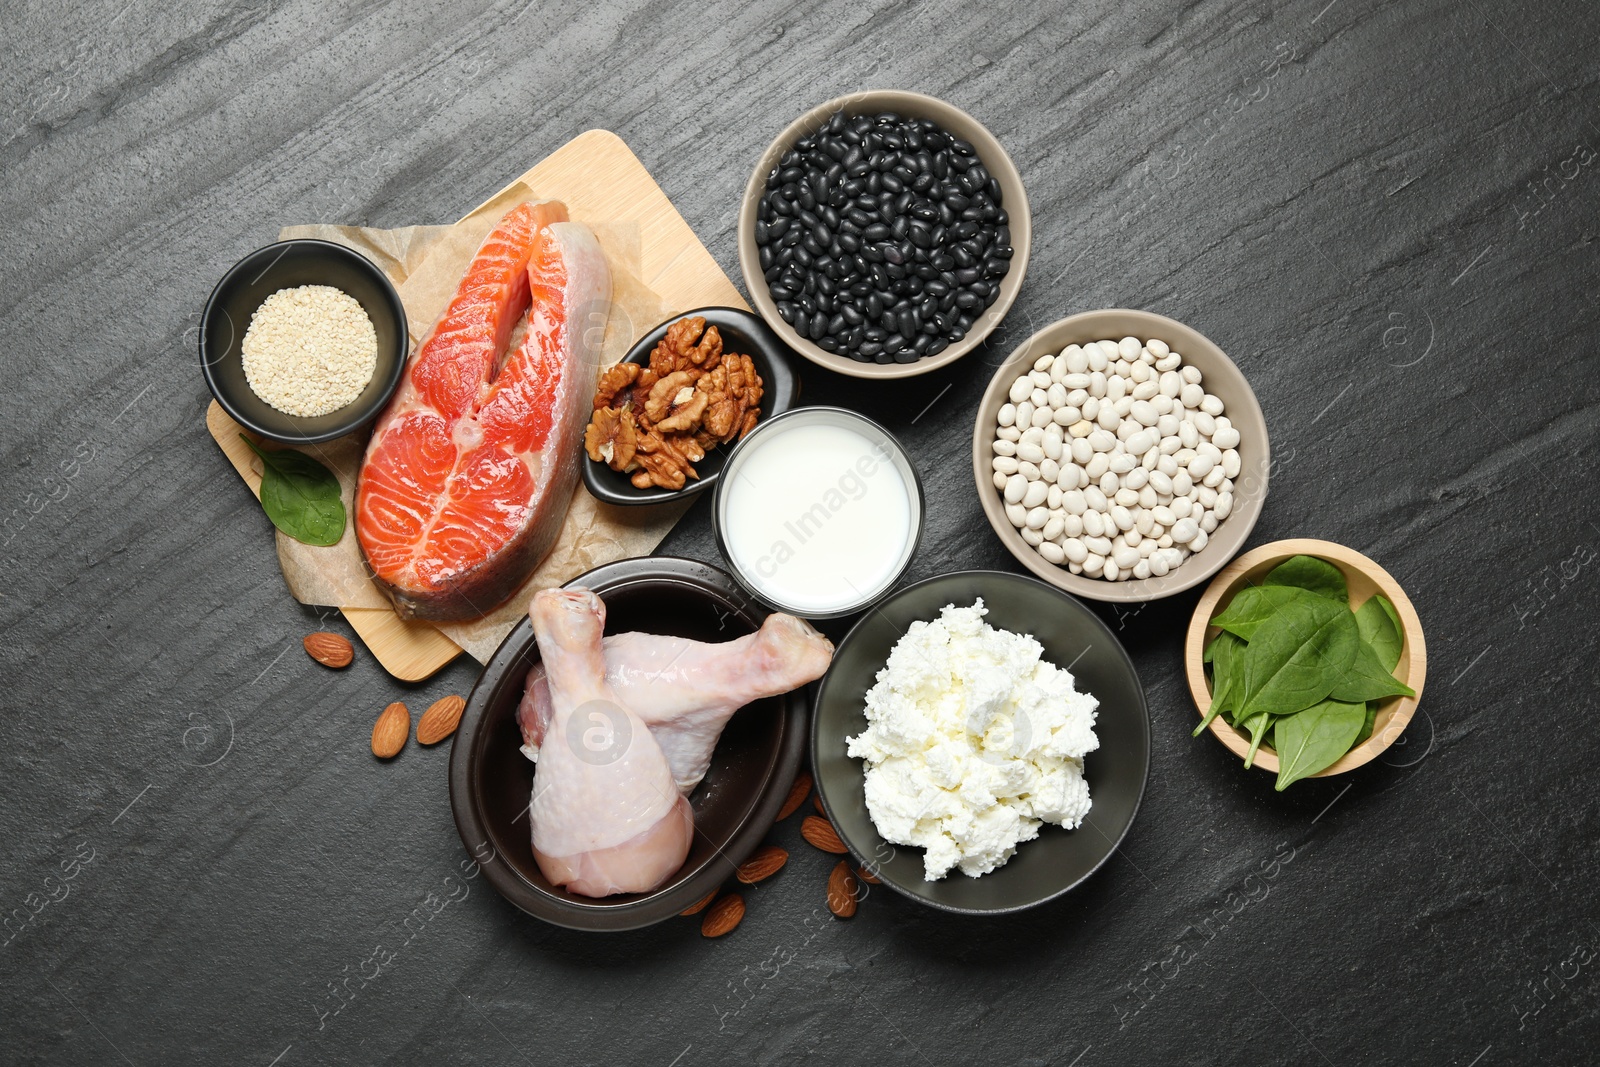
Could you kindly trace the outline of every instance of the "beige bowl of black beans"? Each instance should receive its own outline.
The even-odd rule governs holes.
[[[831,100],[800,117],[771,142],[748,183],[739,219],[738,244],[743,278],[757,312],[788,345],[813,362],[843,374],[874,378],[910,377],[945,366],[977,347],[1007,313],[1023,281],[1031,242],[1031,220],[1019,173],[996,139],[968,113],[942,101],[917,93],[884,90],[859,93]]]

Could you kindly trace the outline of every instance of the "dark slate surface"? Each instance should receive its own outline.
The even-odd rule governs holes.
[[[1595,525],[1600,137],[1593,5],[1343,1],[1067,5],[786,3],[587,5],[575,16],[527,3],[258,0],[223,12],[140,0],[80,16],[39,1],[7,5],[0,82],[0,353],[5,714],[1,717],[0,1060],[18,1063],[614,1063],[821,1062],[1104,1064],[1591,1063],[1600,1024],[1595,698],[1600,529]],[[1146,804],[1120,855],[1069,900],[1004,922],[952,918],[876,893],[849,924],[820,912],[827,860],[780,826],[791,868],[755,891],[737,934],[707,943],[689,919],[623,937],[585,936],[542,926],[468,880],[445,796],[446,752],[411,749],[389,766],[366,751],[374,712],[396,697],[418,706],[472,683],[466,660],[416,688],[396,684],[367,658],[331,677],[297,648],[320,618],[285,595],[265,519],[206,434],[193,342],[204,294],[230,263],[290,222],[445,223],[582,129],[606,126],[627,139],[730,274],[735,206],[753,159],[794,113],[832,95],[876,85],[924,89],[972,110],[1009,147],[1030,189],[1038,240],[1021,300],[992,348],[911,385],[868,389],[808,374],[808,396],[859,403],[914,446],[935,509],[913,578],[967,566],[1014,567],[985,526],[971,488],[966,435],[990,366],[1033,328],[1072,311],[1123,304],[1189,321],[1234,355],[1258,390],[1279,462],[1254,543],[1300,534],[1340,541],[1375,557],[1405,584],[1427,627],[1431,666],[1421,715],[1385,763],[1278,795],[1207,739],[1192,740],[1179,640],[1194,594],[1107,619],[1123,636],[1149,689],[1156,741]],[[717,560],[704,503],[662,549]],[[395,958],[363,987],[375,949]]]

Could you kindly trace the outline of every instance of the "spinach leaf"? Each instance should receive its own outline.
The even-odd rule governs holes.
[[[1263,712],[1251,715],[1241,720],[1239,727],[1250,734],[1251,742],[1244,760],[1244,765],[1247,769],[1251,767],[1258,750],[1268,734],[1273,731],[1275,724],[1275,716]]]
[[[1248,642],[1243,659],[1245,692],[1240,706],[1247,718],[1259,714],[1290,715],[1324,700],[1349,670],[1361,641],[1354,618],[1347,606],[1322,597],[1302,597],[1284,603],[1261,629],[1256,640]]]
[[[337,478],[324,465],[297,451],[285,449],[265,451],[241,434],[247,444],[262,460],[263,472],[260,490],[260,501],[264,511],[276,527],[290,537],[315,546],[328,546],[339,542],[345,529],[346,515]]]
[[[1204,719],[1195,729],[1192,736],[1198,736],[1219,713],[1229,710],[1237,705],[1240,653],[1246,645],[1232,633],[1223,631],[1207,647],[1212,656],[1212,703]]]
[[[1263,581],[1263,586],[1288,586],[1301,588],[1348,606],[1348,588],[1343,574],[1333,565],[1323,560],[1307,555],[1297,555],[1284,562],[1270,572]]]
[[[1239,591],[1233,598],[1226,609],[1211,620],[1211,624],[1236,635],[1245,641],[1253,640],[1258,629],[1285,603],[1296,598],[1313,596],[1309,591],[1294,586],[1277,585],[1273,586],[1250,586]]]
[[[1360,641],[1354,658],[1348,671],[1331,690],[1329,696],[1333,699],[1346,702],[1360,703],[1396,695],[1414,695],[1414,691],[1383,668],[1378,655],[1366,641]]]
[[[1351,748],[1362,727],[1366,712],[1364,705],[1327,700],[1280,720],[1276,725],[1280,769],[1274,789],[1281,791],[1294,782],[1331,766]]]
[[[1371,737],[1375,724],[1375,718],[1377,710],[1377,701],[1367,701],[1363,726],[1355,741],[1352,745],[1352,748],[1364,743]]]
[[[1371,646],[1379,663],[1385,672],[1392,672],[1398,664],[1403,644],[1403,632],[1393,605],[1380,593],[1372,596],[1355,611],[1356,619],[1363,642]]]

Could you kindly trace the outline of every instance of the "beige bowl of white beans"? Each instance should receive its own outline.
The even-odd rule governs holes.
[[[1170,596],[1206,581],[1239,552],[1259,517],[1267,492],[1270,450],[1265,420],[1252,390],[1237,366],[1208,338],[1180,322],[1152,313],[1121,308],[1078,313],[1051,324],[1025,340],[996,372],[980,404],[973,435],[974,476],[981,503],[994,531],[1018,560],[1033,574],[1077,596],[1108,602],[1138,602]]]

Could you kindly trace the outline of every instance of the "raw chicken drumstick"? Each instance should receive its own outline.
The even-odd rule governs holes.
[[[726,643],[704,643],[681,638],[640,633],[624,633],[603,639],[606,679],[623,702],[646,724],[666,758],[679,790],[687,796],[704,776],[720,733],[735,710],[756,700],[788,692],[820,677],[829,666],[833,649],[829,641],[806,622],[784,613],[773,613],[757,632]],[[550,715],[550,698],[543,663],[531,669],[517,717],[524,736],[524,752],[537,762]]]
[[[541,657],[546,668],[550,697],[549,740],[537,767],[530,806],[533,848],[540,871],[552,882],[578,894],[595,897],[654,889],[681,867],[688,853],[693,833],[693,810],[677,789],[665,757],[643,722],[620,699],[607,679],[601,644],[606,608],[590,590],[543,590],[533,598],[530,614]]]

